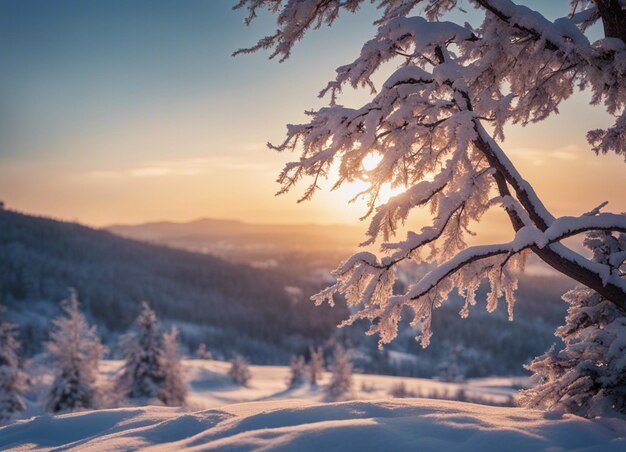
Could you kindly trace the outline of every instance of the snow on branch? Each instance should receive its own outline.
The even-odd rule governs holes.
[[[259,12],[265,9],[277,15],[276,23],[278,28],[275,33],[261,39],[252,47],[237,50],[234,54],[250,53],[263,49],[273,49],[270,58],[279,56],[281,62],[288,58],[294,45],[311,29],[318,29],[324,24],[331,26],[339,16],[341,10],[351,13],[357,12],[365,0],[240,0],[232,9],[246,9],[248,14],[244,21],[247,26],[258,17]],[[378,6],[382,12],[381,17],[374,22],[382,26],[396,18],[406,16],[418,5],[422,4],[429,19],[433,21],[456,6],[456,0],[380,0]]]
[[[605,130],[601,129],[596,129],[592,130],[587,133],[587,138],[596,154],[606,154],[610,152],[614,152],[617,154],[623,153],[626,161],[626,111],[618,118],[613,126]]]
[[[232,8],[239,9],[245,8],[249,11],[245,22],[248,26],[257,16],[260,10],[265,9],[275,13],[280,12],[277,19],[278,30],[273,34],[260,39],[257,44],[249,48],[237,50],[233,55],[244,53],[251,53],[261,49],[274,49],[269,58],[279,56],[281,62],[287,59],[290,55],[292,47],[303,37],[307,30],[311,28],[315,29],[320,28],[322,24],[332,25],[339,15],[341,8],[351,12],[355,12],[363,0],[349,0],[345,1],[333,0],[242,0]]]
[[[489,102],[503,98],[501,79],[510,83],[509,91],[514,94],[515,100],[507,116],[514,122],[526,123],[539,121],[558,111],[559,104],[572,95],[576,86],[591,89],[593,104],[603,103],[609,113],[619,118],[615,125],[605,130],[594,130],[587,136],[595,152],[614,152],[626,156],[624,121],[623,117],[626,104],[626,88],[623,81],[626,77],[626,42],[616,37],[609,37],[590,43],[584,32],[591,21],[598,19],[597,9],[593,7],[570,17],[562,17],[553,22],[527,7],[513,3],[509,0],[473,0],[478,6],[486,11],[485,21],[476,33],[480,38],[475,41],[463,43],[463,58],[473,67],[475,81],[469,85],[473,91],[489,92]]]
[[[366,43],[362,48],[360,57],[350,64],[337,68],[337,77],[319,93],[320,98],[330,91],[332,95],[331,102],[335,102],[337,94],[344,83],[350,83],[353,87],[362,86],[369,86],[374,93],[376,90],[370,77],[383,63],[399,55],[407,58],[407,62],[418,59],[427,62],[431,62],[436,48],[465,40],[476,39],[472,31],[451,22],[431,22],[419,16],[412,17],[398,17],[391,20],[379,28],[376,37]],[[415,66],[409,66],[404,69],[415,73],[419,69]],[[425,73],[417,73],[413,75],[418,81]],[[391,78],[385,84],[394,84]]]
[[[371,77],[382,64],[396,57],[404,58],[407,64],[436,64],[432,54],[435,49],[456,45],[459,59],[469,70],[468,83],[474,95],[473,104],[482,117],[492,117],[500,136],[505,121],[522,122],[539,121],[558,111],[560,103],[571,96],[576,86],[591,89],[594,104],[603,103],[609,113],[619,118],[611,128],[591,131],[588,138],[595,152],[614,152],[626,156],[624,121],[623,116],[626,103],[626,89],[622,82],[626,76],[626,41],[611,35],[591,44],[585,33],[589,25],[601,18],[598,9],[587,2],[583,11],[578,11],[579,1],[571,13],[552,22],[536,11],[508,0],[472,0],[473,5],[485,12],[484,23],[476,30],[438,19],[442,13],[458,7],[455,0],[381,0],[378,5],[381,15],[374,23],[379,27],[376,36],[362,47],[360,56],[353,63],[337,68],[337,77],[320,92],[320,96],[331,92],[331,103],[335,103],[342,84],[349,83],[353,86],[367,86],[376,91]],[[234,9],[248,9],[247,25],[256,18],[260,10],[266,9],[277,15],[275,32],[263,38],[250,48],[238,50],[235,54],[271,49],[270,58],[280,57],[281,62],[288,58],[294,45],[311,29],[319,28],[323,24],[332,25],[342,11],[356,13],[364,0],[241,0]],[[407,16],[420,6],[428,18]]]
[[[546,231],[530,226],[520,229],[512,241],[501,244],[474,246],[461,251],[429,272],[416,283],[408,287],[404,294],[393,296],[392,291],[394,265],[397,261],[380,262],[370,253],[360,253],[345,262],[333,273],[338,282],[313,298],[318,304],[326,300],[332,302],[333,294],[344,294],[350,306],[364,307],[352,315],[343,325],[350,324],[359,319],[372,320],[371,334],[376,333],[380,335],[381,343],[387,343],[395,337],[402,310],[406,306],[413,308],[415,314],[413,322],[422,329],[421,341],[423,346],[427,346],[431,337],[430,322],[432,311],[443,303],[454,288],[466,294],[466,304],[461,314],[467,317],[469,306],[475,304],[474,291],[483,279],[488,278],[491,286],[487,308],[491,311],[495,309],[498,298],[503,291],[509,307],[509,315],[512,319],[514,299],[512,287],[516,286],[516,273],[522,269],[527,250],[536,247],[541,249],[569,237],[589,231],[626,232],[626,216],[606,213],[593,216],[567,217],[557,218]],[[606,280],[610,279],[626,290],[626,284],[616,270],[624,259],[612,267],[594,262],[595,270],[603,273]],[[620,260],[621,256],[616,256],[615,261]]]
[[[318,187],[319,178],[326,176],[333,163],[339,162],[339,178],[334,187],[356,180],[369,180],[371,187],[364,195],[370,196],[370,206],[372,211],[376,202],[379,189],[382,184],[388,182],[395,186],[409,186],[422,180],[427,173],[438,172],[446,160],[454,154],[453,163],[478,172],[481,166],[468,163],[472,158],[466,155],[473,152],[469,144],[476,136],[473,123],[474,113],[459,107],[452,81],[443,77],[434,80],[433,75],[415,66],[407,66],[399,69],[390,77],[379,94],[369,103],[358,109],[334,105],[310,113],[312,120],[307,124],[289,126],[287,139],[281,144],[272,147],[280,151],[288,149],[295,150],[298,142],[302,149],[299,161],[288,163],[277,180],[283,185],[280,193],[287,191],[305,176],[311,177],[312,181],[301,199],[309,199]],[[365,156],[386,149],[379,164],[373,170],[367,171],[361,166]],[[460,176],[464,170],[460,167],[449,176]]]

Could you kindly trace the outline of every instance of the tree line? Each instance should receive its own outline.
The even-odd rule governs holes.
[[[124,359],[122,367],[109,379],[103,379],[99,371],[100,362],[109,349],[102,343],[95,326],[90,324],[81,310],[76,290],[70,289],[69,298],[61,302],[63,314],[52,321],[52,329],[44,347],[45,360],[54,376],[45,396],[45,410],[53,414],[128,405],[162,404],[169,406],[180,406],[185,404],[188,392],[178,340],[178,330],[173,326],[170,331],[164,331],[153,309],[145,301],[131,330],[120,337],[119,343]],[[30,379],[23,367],[19,355],[18,326],[0,318],[0,424],[7,423],[27,408],[23,396],[28,388]],[[311,348],[309,364],[301,355],[292,358],[287,386],[294,389],[307,381],[313,386],[318,386],[324,370],[324,356],[321,348]],[[352,366],[347,353],[340,347],[336,347],[331,377],[324,391],[328,400],[339,400],[348,395],[352,387]],[[248,361],[239,354],[230,360],[229,376],[236,385],[249,386],[252,376]],[[196,354],[201,358],[212,358],[205,345],[201,343]],[[0,314],[5,318],[6,308],[0,305]]]
[[[95,327],[89,323],[81,311],[76,291],[71,289],[69,298],[61,302],[63,314],[54,320],[49,339],[44,345],[46,361],[53,373],[53,380],[46,394],[45,407],[48,412],[59,413],[124,405],[129,403],[136,404],[159,403],[170,406],[179,406],[185,402],[187,392],[178,344],[178,332],[176,327],[164,332],[155,314],[148,304],[144,303],[132,329],[119,340],[125,357],[122,367],[110,381],[103,381],[99,373],[99,363],[108,349],[101,342]],[[17,339],[17,326],[2,319],[0,323],[0,423],[7,422],[26,408],[23,395],[27,388],[29,379],[18,360],[19,343]]]

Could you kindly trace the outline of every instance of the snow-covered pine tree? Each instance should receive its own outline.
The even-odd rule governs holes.
[[[449,346],[447,352],[442,356],[437,368],[437,375],[440,380],[447,382],[462,382],[465,378],[461,362],[464,349],[459,343],[455,346]]]
[[[166,405],[173,406],[179,406],[184,404],[186,399],[188,390],[184,378],[184,371],[179,350],[178,337],[178,329],[174,326],[170,332],[164,334],[164,351],[162,357],[162,366],[164,377],[164,384],[159,397]]]
[[[464,10],[458,0],[380,0],[375,35],[362,45],[360,54],[353,62],[338,67],[335,76],[320,93],[320,97],[329,95],[329,105],[307,113],[308,123],[288,125],[285,142],[270,147],[279,151],[296,151],[300,155],[285,166],[278,179],[284,194],[305,178],[309,180],[301,200],[310,199],[321,185],[320,180],[330,177],[334,189],[357,180],[368,185],[359,195],[367,201],[370,224],[363,246],[381,242],[381,257],[366,251],[355,254],[333,272],[337,282],[314,297],[316,303],[333,302],[334,295],[343,295],[352,312],[345,325],[363,319],[371,321],[370,334],[379,334],[381,346],[395,338],[402,315],[409,312],[423,347],[429,346],[433,314],[455,289],[467,300],[459,313],[465,318],[476,303],[476,288],[486,279],[490,285],[486,306],[491,313],[504,295],[509,315],[512,320],[518,276],[529,254],[534,254],[557,271],[595,291],[605,300],[626,310],[626,280],[616,266],[592,261],[563,242],[569,237],[594,230],[626,233],[626,215],[600,212],[606,202],[583,214],[555,217],[501,148],[506,124],[528,124],[550,118],[577,89],[589,91],[592,105],[602,106],[616,121],[586,134],[592,152],[626,156],[626,8],[623,1],[585,0],[560,3],[564,16],[552,21],[525,5],[508,0],[470,0],[482,22],[473,24],[459,24],[441,19],[445,13]],[[234,7],[248,9],[247,25],[265,8],[276,15],[276,31],[238,54],[270,49],[272,58],[288,59],[295,44],[310,30],[334,23],[340,15],[358,12],[366,0],[284,0],[242,0]],[[505,212],[515,236],[508,242],[469,246],[466,241],[471,222],[480,222],[486,212],[496,209]],[[433,269],[398,293],[393,292],[399,266],[408,261],[432,263]],[[395,239],[397,230],[417,208],[433,215],[431,221],[402,239]],[[364,104],[348,107],[337,102],[344,86],[371,88],[371,96]],[[394,62],[398,68],[380,85],[374,77],[389,68]],[[593,24],[601,25],[605,36],[592,42]],[[386,200],[381,195],[390,186],[400,193]],[[373,168],[362,164],[367,157],[379,161]]]
[[[480,281],[488,280],[491,286],[486,308],[493,312],[501,295],[505,296],[512,317],[517,276],[530,252],[535,254],[558,271],[573,278],[619,306],[626,307],[626,282],[608,265],[594,263],[563,243],[563,239],[592,230],[626,231],[626,214],[601,213],[598,207],[583,215],[554,217],[495,140],[503,141],[505,124],[538,122],[556,113],[561,102],[571,97],[577,87],[591,92],[593,105],[603,105],[617,122],[603,130],[593,130],[586,135],[595,153],[613,152],[626,157],[626,30],[608,25],[626,21],[626,12],[621,2],[573,1],[571,12],[564,2],[565,16],[553,22],[536,11],[508,0],[471,0],[483,23],[465,26],[440,19],[445,12],[461,8],[456,0],[381,0],[374,38],[363,44],[360,55],[351,63],[341,66],[319,96],[330,95],[329,106],[308,113],[309,123],[288,126],[286,141],[272,148],[300,152],[300,157],[287,164],[278,178],[284,194],[305,178],[311,178],[302,199],[310,199],[320,186],[320,179],[338,174],[333,187],[358,180],[369,185],[361,194],[368,202],[371,219],[365,246],[383,239],[381,259],[369,252],[356,253],[333,272],[338,282],[314,297],[317,302],[332,301],[333,294],[343,294],[354,311],[347,323],[365,318],[373,322],[369,333],[378,333],[383,344],[394,339],[402,312],[413,312],[414,326],[421,328],[421,345],[429,345],[433,311],[444,303],[455,288],[466,296],[467,303],[460,314],[467,316]],[[335,21],[340,14],[357,12],[365,0],[319,0],[307,1],[241,0],[236,7],[249,9],[248,23],[265,7],[277,15],[277,32],[237,54],[272,48],[272,57],[288,58],[296,42],[309,30]],[[470,222],[479,221],[489,209],[501,209],[508,215],[515,237],[509,242],[468,247],[466,239]],[[392,293],[397,267],[409,259],[438,265],[400,294]],[[400,241],[388,242],[413,210],[422,208],[433,213],[432,222]],[[365,104],[352,108],[336,103],[345,85],[370,87],[373,95]],[[394,61],[401,66],[379,86],[372,79],[385,63]],[[606,38],[591,42],[587,33],[591,25],[602,22]],[[380,199],[381,189],[389,185],[402,192],[385,201]],[[380,159],[373,169],[362,165],[366,156]]]
[[[321,378],[324,370],[324,360],[323,351],[320,347],[316,348],[310,347],[310,361],[308,367],[309,382],[312,386],[316,386]]]
[[[337,401],[344,400],[349,397],[352,391],[352,365],[348,354],[342,347],[338,346],[335,350],[331,376],[330,380],[325,390],[326,399],[330,401]]]
[[[302,385],[305,381],[306,369],[305,358],[301,355],[295,356],[295,355],[291,357],[290,368],[290,372],[287,384],[290,388],[295,387]]]
[[[439,380],[446,382],[459,382],[463,380],[460,370],[456,361],[448,360],[443,360],[438,364],[437,369],[437,376]]]
[[[17,326],[4,320],[4,315],[6,308],[0,304],[0,425],[8,422],[12,420],[16,414],[25,410],[26,406],[22,398],[23,393],[26,388],[26,377],[19,365],[18,353],[19,347],[19,343],[16,338],[17,334]]]
[[[164,345],[164,340],[160,325],[154,312],[145,301],[142,306],[142,310],[136,321],[135,330],[127,336],[122,344],[125,354],[125,361],[117,381],[119,392],[129,399],[160,399],[165,383],[165,375],[163,367]]]
[[[390,388],[389,393],[390,396],[396,398],[403,398],[416,397],[415,392],[407,388],[406,383],[403,381],[395,384]]]
[[[50,334],[50,340],[46,345],[46,351],[52,363],[54,375],[54,379],[47,398],[46,409],[51,412],[67,412],[98,407],[101,402],[101,391],[98,385],[98,363],[107,349],[100,342],[95,326],[90,326],[80,309],[76,291],[70,288],[70,298],[62,302],[62,307],[65,315],[53,320],[53,329]]]
[[[563,298],[570,305],[565,325],[557,329],[556,335],[564,342],[564,349],[558,350],[553,346],[548,352],[534,360],[527,368],[535,373],[533,377],[539,385],[521,392],[519,403],[532,408],[558,409],[586,417],[600,416],[615,411],[626,414],[626,313],[597,293],[585,287],[578,287],[565,294]],[[626,271],[623,261],[626,250],[626,234],[621,234],[617,237],[605,232],[593,232],[588,234],[585,245],[593,251],[593,260],[608,265],[621,264],[622,272]]]
[[[250,380],[252,376],[247,360],[240,355],[234,357],[231,361],[231,366],[228,373],[234,383],[241,386],[248,386]]]
[[[204,359],[208,360],[213,359],[212,353],[206,349],[206,344],[202,343],[200,343],[197,348],[196,355],[199,359]]]

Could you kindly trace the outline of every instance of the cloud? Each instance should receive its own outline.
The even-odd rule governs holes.
[[[252,171],[267,171],[274,170],[268,164],[261,162],[248,161],[239,158],[227,157],[211,157],[209,158],[187,158],[167,160],[149,161],[134,167],[115,170],[97,170],[88,172],[88,176],[96,178],[145,178],[186,176],[203,175],[214,171],[227,170]]]
[[[510,150],[510,155],[530,161],[535,165],[543,165],[546,161],[553,160],[564,160],[571,161],[579,159],[581,151],[577,146],[569,145],[560,148],[552,149],[526,148],[518,148]]]

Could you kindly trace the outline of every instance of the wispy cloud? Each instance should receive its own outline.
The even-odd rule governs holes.
[[[510,150],[510,154],[515,157],[518,157],[530,161],[535,165],[542,165],[550,160],[564,160],[571,161],[579,159],[581,150],[577,147],[573,145],[570,145],[553,149],[523,148],[518,148]]]
[[[225,157],[211,157],[209,158],[187,158],[167,160],[149,161],[134,167],[111,170],[96,170],[87,172],[90,177],[101,178],[140,178],[190,176],[207,174],[213,171],[226,170],[243,170],[264,171],[272,169],[269,165],[261,162],[252,162],[237,158]]]

